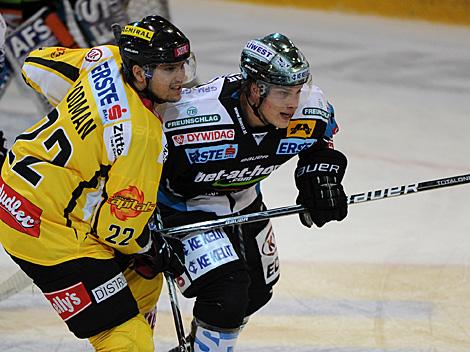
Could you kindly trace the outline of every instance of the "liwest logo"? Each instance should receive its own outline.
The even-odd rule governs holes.
[[[188,159],[191,164],[198,163],[205,163],[209,161],[214,161],[235,158],[237,154],[238,150],[238,144],[227,144],[223,145],[207,147],[193,149],[185,149]]]
[[[85,287],[81,281],[79,283],[59,291],[57,291],[50,293],[44,293],[45,297],[48,299],[52,306],[62,319],[66,321],[79,313],[92,304],[92,302]]]
[[[119,69],[114,60],[108,60],[93,68],[89,74],[93,83],[93,94],[99,110],[100,116],[104,124],[123,118],[125,119],[129,118],[129,111],[128,104],[122,81],[120,78],[116,79],[113,77],[119,77]]]
[[[40,227],[42,210],[11,188],[0,178],[0,219],[8,225],[18,231],[37,238],[40,236]]]
[[[112,195],[107,201],[108,204],[110,204],[110,210],[113,215],[118,219],[124,221],[130,218],[136,217],[143,212],[152,212],[156,207],[156,203],[148,202],[144,203],[144,193],[134,186],[130,186],[123,190],[117,192]]]
[[[276,154],[281,155],[293,155],[297,154],[301,151],[313,145],[318,140],[314,139],[308,139],[290,138],[280,140]]]
[[[250,41],[246,44],[245,49],[265,58],[269,60],[273,58],[275,54],[270,48],[257,41]]]
[[[287,130],[287,137],[307,138],[311,137],[315,128],[316,122],[315,120],[291,120],[289,123]]]
[[[196,132],[181,134],[172,136],[172,139],[175,145],[176,146],[188,144],[206,143],[211,142],[226,140],[233,140],[235,134],[233,129],[223,129],[225,130],[204,131],[200,132]]]

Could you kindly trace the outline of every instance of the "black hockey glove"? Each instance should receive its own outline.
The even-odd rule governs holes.
[[[182,242],[179,239],[167,236],[157,235],[153,235],[152,240],[152,246],[150,250],[142,254],[137,254],[133,256],[131,267],[141,276],[147,279],[151,279],[161,272],[168,272],[176,276],[180,276],[184,271],[184,254]]]
[[[296,203],[302,205],[308,209],[307,212],[299,214],[302,224],[310,228],[314,222],[316,226],[321,227],[326,223],[333,220],[341,221],[347,216],[347,199],[342,185],[341,184],[347,165],[347,159],[345,155],[340,152],[333,149],[322,149],[306,155],[300,158],[295,173],[295,182],[299,192]]]
[[[7,151],[6,147],[5,146],[5,142],[6,140],[3,135],[3,131],[0,130],[0,168],[1,168],[6,157]]]

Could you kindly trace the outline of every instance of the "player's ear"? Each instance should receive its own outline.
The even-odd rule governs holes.
[[[144,83],[146,78],[145,76],[145,72],[143,68],[137,65],[133,65],[132,70],[134,78],[137,83]]]

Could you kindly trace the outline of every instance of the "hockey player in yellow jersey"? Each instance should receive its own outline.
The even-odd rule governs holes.
[[[55,108],[48,115],[17,137],[3,164],[0,181],[0,242],[16,263],[31,277],[72,332],[79,338],[87,338],[97,351],[153,351],[152,329],[143,314],[152,311],[161,289],[162,277],[156,273],[167,270],[179,274],[182,269],[182,246],[177,240],[166,240],[152,236],[147,225],[156,209],[157,193],[166,145],[160,119],[155,109],[157,104],[178,101],[181,97],[182,85],[193,78],[195,67],[188,40],[178,28],[159,16],[151,16],[125,26],[117,36],[118,46],[102,46],[88,49],[44,48],[32,52],[25,61],[23,76],[28,84],[46,97]],[[118,259],[139,253],[154,265],[153,271],[146,281],[133,270],[125,269],[127,262]]]

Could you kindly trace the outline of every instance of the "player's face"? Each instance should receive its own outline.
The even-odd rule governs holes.
[[[183,83],[185,80],[185,61],[174,63],[159,64],[154,70],[152,78],[150,82],[150,88],[153,94],[164,101],[172,102],[176,102],[180,100]]]
[[[301,90],[303,85],[298,85],[294,86],[271,86],[268,94],[265,98],[260,108],[260,112],[269,124],[279,128],[287,128],[290,120],[298,106]]]

